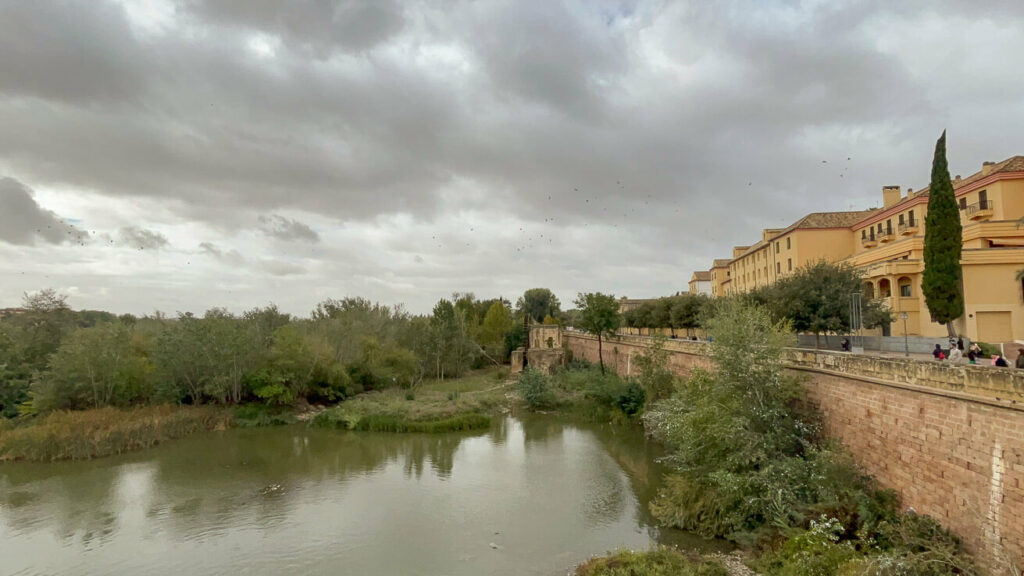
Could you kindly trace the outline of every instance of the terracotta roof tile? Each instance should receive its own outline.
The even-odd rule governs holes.
[[[693,274],[692,280],[701,281],[708,281],[711,279],[711,275],[710,271],[695,271]]]

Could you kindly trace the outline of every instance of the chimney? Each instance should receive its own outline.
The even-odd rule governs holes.
[[[995,164],[994,162],[990,161],[984,161],[981,172],[984,177],[990,174]]]
[[[897,203],[901,200],[901,186],[883,186],[883,205],[885,209]]]
[[[907,198],[910,198],[914,196],[914,192],[913,188],[908,188],[907,194]]]
[[[954,183],[956,184],[960,183],[961,179],[961,177],[958,173],[958,175],[956,175],[954,179]]]

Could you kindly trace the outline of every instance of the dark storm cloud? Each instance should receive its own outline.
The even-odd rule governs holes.
[[[51,243],[59,243],[69,239],[68,228],[53,212],[41,208],[34,199],[32,190],[13,178],[3,177],[0,181],[0,241],[13,244],[30,245],[39,240]]]
[[[119,233],[119,243],[125,246],[141,250],[158,250],[168,246],[169,242],[167,238],[158,232],[147,230],[137,226],[123,227]]]
[[[290,241],[302,241],[312,243],[316,243],[320,241],[320,237],[318,233],[307,225],[296,220],[283,217],[279,215],[271,215],[269,216],[260,216],[258,219],[261,231],[268,236],[281,240]]]

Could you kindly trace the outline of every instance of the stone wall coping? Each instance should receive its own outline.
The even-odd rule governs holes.
[[[795,370],[810,371],[842,376],[873,383],[891,386],[1017,410],[1024,410],[1024,371],[983,365],[956,364],[944,363],[929,359],[853,354],[845,352],[807,348],[792,347],[785,349],[787,367]],[[709,342],[677,339],[665,339],[665,350],[695,356],[707,356]],[[654,337],[637,335],[617,335],[606,339],[607,344],[626,344],[644,347],[649,346]],[[596,340],[596,335],[574,330],[564,335],[568,337]]]

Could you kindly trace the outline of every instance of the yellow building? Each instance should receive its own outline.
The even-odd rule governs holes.
[[[785,229],[766,229],[762,231],[762,240],[736,255],[729,265],[730,281],[726,294],[741,294],[770,284],[807,264],[823,260],[831,262],[839,261],[851,255],[854,249],[854,233],[850,226],[876,212],[875,210],[843,212],[823,212],[808,214]]]
[[[1015,279],[1017,270],[1024,268],[1024,229],[1017,224],[1024,215],[1024,156],[1017,156],[998,163],[986,162],[980,171],[966,178],[956,177],[953,183],[963,226],[963,249],[961,261],[964,281],[965,315],[954,324],[957,332],[974,340],[996,343],[1024,340],[1024,283]],[[896,320],[883,334],[904,335],[902,313],[907,313],[906,330],[908,334],[940,338],[947,334],[945,326],[932,322],[920,287],[924,268],[923,255],[928,196],[927,188],[914,194],[912,188],[904,198],[898,186],[883,187],[884,208],[853,226],[853,231],[858,240],[853,255],[847,260],[866,273],[865,296],[887,299]]]
[[[726,295],[726,283],[729,279],[729,269],[730,259],[715,259],[711,268],[709,271],[711,287],[711,297],[722,297]]]
[[[689,293],[694,295],[701,294],[711,296],[711,271],[695,271],[692,276],[688,284],[689,286]]]

